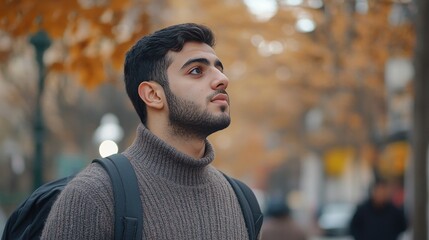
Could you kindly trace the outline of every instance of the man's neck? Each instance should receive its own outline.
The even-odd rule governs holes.
[[[203,157],[205,152],[205,139],[189,136],[191,135],[184,135],[178,134],[173,131],[169,131],[164,129],[160,129],[155,126],[148,125],[147,128],[149,130],[155,135],[162,140],[179,151],[196,159],[199,159]]]
[[[179,151],[188,155],[196,159],[199,159],[203,157],[205,152],[205,141],[203,140],[197,139],[185,138],[177,136],[171,136],[166,139],[163,139],[164,141]]]

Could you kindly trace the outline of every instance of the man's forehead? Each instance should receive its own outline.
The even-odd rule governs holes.
[[[180,52],[170,51],[168,52],[168,56],[173,58],[172,61],[175,58],[183,58],[183,60],[197,57],[200,58],[212,58],[217,59],[216,53],[215,52],[213,48],[208,45],[204,43],[192,42],[186,42]]]

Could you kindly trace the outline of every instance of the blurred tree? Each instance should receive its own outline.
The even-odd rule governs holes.
[[[125,52],[134,41],[148,30],[148,16],[143,9],[146,1],[132,2],[125,0],[73,0],[69,1],[63,0],[44,0],[40,1],[24,0],[0,1],[0,29],[7,34],[13,41],[19,37],[25,37],[41,29],[47,32],[49,36],[57,41],[51,52],[45,59],[45,63],[53,70],[75,75],[83,85],[92,88],[105,81],[112,80],[111,69],[121,70]],[[2,49],[3,53],[12,49]]]
[[[428,239],[428,217],[427,213],[428,193],[428,181],[427,183],[428,173],[427,169],[428,163],[429,129],[429,75],[428,63],[429,61],[429,32],[427,25],[429,18],[429,5],[428,1],[422,0],[415,0],[418,13],[416,19],[416,24],[417,32],[414,63],[415,71],[415,94],[414,103],[413,134],[412,144],[413,148],[413,166],[411,174],[413,184],[412,209],[412,218],[413,240],[424,239]]]
[[[117,82],[122,78],[120,73],[125,53],[137,38],[146,33],[149,26],[149,1],[98,1],[88,0],[56,1],[46,0],[38,1],[20,0],[0,1],[0,62],[1,116],[2,128],[0,141],[2,145],[9,140],[16,141],[20,147],[20,153],[28,160],[32,152],[31,128],[34,117],[35,102],[38,82],[36,78],[37,72],[34,50],[29,44],[29,36],[40,30],[46,31],[53,42],[44,57],[44,63],[48,69],[45,92],[42,102],[47,127],[46,132],[46,156],[44,167],[48,174],[45,179],[55,178],[52,170],[56,167],[54,159],[61,153],[85,153],[88,158],[97,156],[91,154],[94,147],[91,143],[93,130],[99,122],[100,115],[107,111],[115,111],[122,114],[127,123],[135,119],[129,115],[130,108],[123,108],[125,95],[121,89],[120,94],[114,89],[123,86],[117,86]],[[116,102],[103,101],[97,105],[89,103],[104,93],[98,91],[88,92],[81,88],[93,89],[107,82],[113,83],[114,87],[105,98]],[[30,183],[22,180],[16,191],[25,191]],[[74,84],[68,80],[77,79]],[[122,109],[116,106],[122,102]],[[3,165],[8,163],[1,161]],[[9,170],[3,167],[3,171]],[[24,175],[20,179],[25,180]],[[128,132],[129,128],[123,129]]]

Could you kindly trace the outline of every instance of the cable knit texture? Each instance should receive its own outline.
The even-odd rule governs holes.
[[[195,159],[178,151],[154,135],[140,123],[137,132],[137,136],[134,142],[123,154],[128,157],[136,171],[143,209],[143,239],[210,239],[214,240],[224,239],[243,240],[248,238],[243,216],[237,199],[230,185],[220,172],[210,165],[214,158],[214,150],[206,139],[206,150],[202,159]],[[113,239],[114,229],[114,212],[113,194],[109,176],[98,164],[91,164],[71,181],[59,196],[50,213],[42,234],[42,239]]]

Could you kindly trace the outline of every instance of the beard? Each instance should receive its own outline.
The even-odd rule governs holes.
[[[223,129],[229,126],[231,120],[229,115],[226,111],[226,106],[221,106],[220,108],[222,113],[219,117],[205,110],[201,110],[201,107],[191,101],[184,99],[178,97],[172,93],[168,86],[164,87],[169,109],[169,124],[172,129],[174,134],[187,137],[196,137],[202,139],[204,139],[211,134],[215,132]],[[227,93],[223,90],[214,93],[214,94],[223,93]],[[213,95],[208,98],[210,99],[215,95]]]

